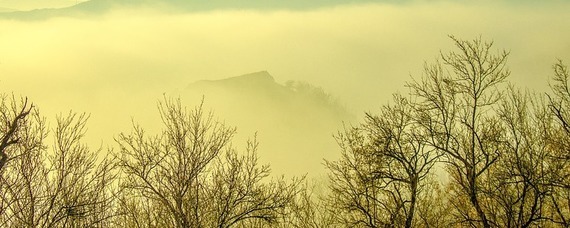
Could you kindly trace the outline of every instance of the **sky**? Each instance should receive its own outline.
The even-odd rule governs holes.
[[[0,92],[28,96],[50,120],[58,114],[70,111],[91,113],[87,141],[94,146],[114,147],[113,137],[122,132],[130,132],[132,119],[151,129],[158,129],[160,125],[156,104],[166,94],[175,94],[197,80],[219,79],[266,70],[281,84],[289,80],[301,80],[320,87],[337,98],[358,120],[366,110],[373,113],[390,100],[393,92],[407,93],[404,83],[412,77],[421,77],[424,63],[434,61],[440,53],[454,50],[449,34],[466,40],[480,37],[485,40],[493,40],[496,48],[510,51],[508,66],[512,73],[509,79],[514,84],[539,91],[546,91],[554,62],[559,59],[570,63],[569,3],[564,1],[477,1],[407,1],[403,3],[369,1],[339,2],[306,8],[224,8],[200,11],[174,11],[170,9],[144,6],[120,7],[94,14],[78,15],[62,15],[34,20],[0,19]],[[323,170],[322,158],[333,159],[338,154],[332,134],[342,127],[342,119],[338,124],[314,129],[321,137],[298,139],[295,132],[308,131],[301,127],[287,130],[287,139],[297,143],[276,143],[264,136],[264,131],[279,137],[279,131],[267,126],[253,126],[251,122],[229,121],[238,128],[237,146],[257,131],[260,136],[262,161],[271,163],[275,173],[298,174]],[[73,5],[75,1],[24,1],[0,0],[0,8],[27,10],[42,8],[54,8]],[[301,156],[311,157],[299,168],[291,158]],[[231,119],[232,111],[217,113],[224,119]],[[211,105],[212,110],[223,109],[220,103]],[[184,101],[190,106],[199,102],[195,99]]]
[[[29,0],[0,0],[0,8],[10,9],[15,10],[30,10],[46,8],[56,8],[67,7],[72,6],[78,3],[85,1],[86,0]]]

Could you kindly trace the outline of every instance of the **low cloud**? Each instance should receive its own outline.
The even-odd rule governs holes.
[[[94,145],[113,145],[112,137],[122,131],[130,131],[131,117],[144,125],[157,129],[160,124],[155,104],[164,93],[173,94],[196,80],[219,79],[267,69],[280,84],[288,80],[307,81],[338,97],[351,112],[360,117],[363,111],[373,111],[390,99],[390,94],[397,91],[406,92],[403,82],[409,79],[409,75],[420,76],[423,62],[433,60],[441,50],[446,51],[453,49],[448,33],[467,40],[482,35],[483,39],[494,40],[497,48],[511,50],[509,65],[512,72],[511,82],[541,90],[545,89],[556,57],[570,62],[570,34],[567,30],[570,15],[566,13],[570,3],[560,2],[539,3],[489,2],[483,4],[417,1],[406,4],[358,4],[303,10],[220,10],[187,13],[166,11],[144,8],[112,10],[102,15],[77,17],[57,17],[36,21],[0,20],[0,88],[4,91],[29,96],[47,116],[52,117],[57,113],[69,110],[92,113],[88,136]],[[273,145],[261,142],[264,148],[279,147],[286,151],[288,145]],[[322,132],[323,138],[329,138],[335,132]],[[272,164],[280,160],[267,158]],[[237,127],[247,128],[236,122]]]

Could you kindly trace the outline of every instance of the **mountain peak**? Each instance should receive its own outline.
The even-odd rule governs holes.
[[[256,83],[254,82],[262,83],[271,82],[275,82],[274,78],[266,71],[258,71],[260,72],[256,72],[242,75],[228,78],[227,79],[223,79],[220,81],[244,81],[251,82]]]
[[[258,72],[250,73],[238,76],[231,77],[217,80],[201,80],[191,84],[189,87],[202,86],[220,86],[228,88],[249,88],[253,87],[258,88],[271,88],[276,86],[280,87],[280,85],[276,83],[274,78],[266,71],[260,71]]]

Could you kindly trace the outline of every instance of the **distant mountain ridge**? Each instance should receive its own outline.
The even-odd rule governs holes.
[[[276,83],[274,78],[266,71],[261,71],[238,76],[236,76],[224,79],[216,80],[201,80],[194,83],[189,86],[199,84],[197,85],[220,84],[238,84],[246,86],[251,84],[266,85],[271,85],[274,83]]]
[[[261,103],[271,103],[280,102],[297,107],[304,105],[314,106],[312,108],[321,108],[328,109],[342,116],[348,113],[338,102],[337,100],[320,88],[305,82],[293,81],[288,81],[284,84],[277,83],[273,77],[266,70],[217,80],[202,80],[192,83],[185,89],[186,93],[197,93],[205,95],[217,96],[221,94],[226,94],[232,99],[241,99],[256,100]]]
[[[277,100],[288,99],[286,98],[291,96],[287,94],[292,92],[284,86],[277,83],[273,77],[266,71],[261,71],[259,72],[251,73],[233,77],[217,80],[203,80],[195,82],[189,85],[186,90],[190,92],[192,91],[200,93],[216,95],[224,93],[229,94],[233,97],[238,96],[247,97],[244,99],[255,99],[262,100],[262,97],[270,97]]]
[[[39,9],[28,11],[0,12],[0,18],[4,18],[22,20],[33,20],[44,19],[52,17],[65,17],[81,15],[95,15],[103,13],[115,8],[128,7],[165,7],[174,10],[196,12],[203,11],[233,9],[284,9],[299,10],[347,4],[380,2],[397,3],[401,1],[391,0],[291,0],[246,0],[242,1],[236,0],[210,0],[206,1],[200,0],[91,0],[85,2],[79,3],[73,6],[62,8],[53,8]]]
[[[320,174],[322,159],[334,159],[336,153],[331,153],[338,149],[332,134],[342,127],[342,123],[351,123],[355,118],[338,100],[321,88],[305,82],[291,81],[280,83],[266,70],[252,73],[215,80],[201,80],[189,84],[179,95],[190,106],[198,104],[203,100],[203,104],[225,122],[232,126],[236,126],[239,132],[245,133],[244,140],[256,131],[263,146],[260,156],[264,158],[262,162],[269,162],[277,173],[291,173],[290,167],[293,163],[296,168],[295,174],[302,175],[307,173]]]

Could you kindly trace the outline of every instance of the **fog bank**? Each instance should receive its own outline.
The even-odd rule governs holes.
[[[373,3],[347,4],[303,10],[279,9],[251,9],[178,12],[141,7],[112,9],[99,15],[51,17],[43,20],[0,20],[0,87],[2,91],[28,96],[46,116],[53,118],[56,114],[70,110],[91,113],[88,136],[92,145],[114,146],[113,137],[120,132],[129,132],[132,118],[150,129],[158,130],[160,123],[156,103],[165,94],[176,94],[192,83],[201,80],[214,80],[266,70],[282,85],[289,80],[306,81],[339,98],[339,102],[358,118],[366,111],[374,111],[391,98],[390,94],[397,91],[407,92],[403,84],[411,75],[420,76],[424,61],[432,61],[440,52],[453,49],[449,34],[468,39],[480,36],[488,40],[494,40],[497,48],[510,50],[511,54],[508,65],[512,72],[510,80],[517,84],[541,90],[546,88],[552,65],[557,58],[570,61],[570,34],[566,26],[570,24],[569,3],[552,1],[544,3],[494,2],[476,3],[439,1],[413,1],[405,4]],[[319,161],[323,152],[338,154],[331,136],[340,124],[321,132],[322,138],[300,138],[296,131],[303,132],[315,129],[287,129],[288,134],[283,136],[304,144],[290,145],[269,139],[263,140],[260,155],[266,162],[276,163],[286,161],[284,152],[274,156],[270,152],[274,147],[281,151],[296,151],[289,156],[301,154],[314,155],[313,161]],[[257,129],[246,122],[236,123],[241,139],[254,134]],[[296,174],[308,172],[310,164],[299,170],[293,163],[276,168],[276,173],[292,172]],[[220,116],[232,116],[228,111],[218,107]],[[195,104],[198,98],[186,98],[189,104]],[[321,163],[313,162],[315,167],[321,168]],[[326,148],[314,154],[315,148]]]

